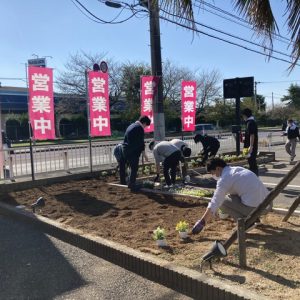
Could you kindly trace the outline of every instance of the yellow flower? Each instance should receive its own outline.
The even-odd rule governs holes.
[[[179,221],[176,225],[176,231],[178,231],[183,232],[188,230],[188,223],[185,221]]]
[[[248,148],[244,148],[243,151],[243,155],[245,156],[249,154],[249,149]]]

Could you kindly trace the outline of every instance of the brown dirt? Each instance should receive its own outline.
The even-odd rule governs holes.
[[[202,256],[208,251],[215,240],[227,240],[235,226],[233,220],[216,220],[206,226],[205,230],[197,236],[192,236],[185,242],[181,241],[175,229],[176,223],[180,220],[186,220],[191,225],[203,214],[207,203],[204,201],[175,196],[135,193],[120,187],[108,186],[104,180],[88,180],[72,181],[0,195],[1,201],[14,205],[25,205],[28,210],[30,206],[40,195],[44,197],[46,205],[39,214],[88,233],[100,236],[157,256],[166,260],[198,270]],[[282,216],[271,213],[262,218],[263,225],[253,230],[248,234],[247,245],[247,269],[240,269],[238,265],[238,251],[235,244],[229,250],[228,256],[213,264],[213,271],[206,266],[203,271],[208,274],[237,285],[240,285],[274,299],[299,299],[300,291],[300,263],[299,259],[300,251],[300,217],[291,217],[288,223],[281,222]],[[158,225],[166,229],[168,248],[158,248],[152,238],[152,232]]]

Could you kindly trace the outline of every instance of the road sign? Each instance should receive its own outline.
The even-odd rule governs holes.
[[[44,58],[38,58],[34,59],[28,59],[28,65],[31,66],[42,67],[46,67],[46,59]]]
[[[225,79],[223,82],[223,87],[224,99],[228,98],[245,97],[252,97],[254,93],[254,77],[245,77],[241,78]]]
[[[108,67],[106,62],[105,61],[101,61],[100,66],[100,70],[104,73],[106,73],[108,71]]]

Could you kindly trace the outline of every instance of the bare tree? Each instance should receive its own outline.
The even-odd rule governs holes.
[[[196,73],[197,89],[197,109],[198,111],[203,110],[204,107],[209,105],[217,99],[220,98],[221,92],[221,75],[219,71],[215,69],[211,70],[203,70],[199,72]]]
[[[60,72],[60,74],[57,79],[56,83],[59,90],[62,94],[68,95],[67,99],[72,95],[80,96],[84,98],[86,94],[85,71],[88,70],[92,70],[94,64],[99,62],[105,59],[106,53],[100,53],[92,54],[81,51],[75,54],[71,54],[65,66],[65,71]],[[118,101],[118,97],[121,92],[120,83],[120,71],[121,67],[119,63],[116,62],[111,59],[106,59],[109,69],[109,87],[111,99],[111,105]],[[75,100],[72,104],[76,105]]]
[[[168,100],[170,104],[175,110],[176,112],[180,112],[181,106],[181,82],[184,80],[195,80],[195,78],[192,71],[187,68],[178,66],[169,60],[166,60],[163,64],[163,93],[164,101]]]

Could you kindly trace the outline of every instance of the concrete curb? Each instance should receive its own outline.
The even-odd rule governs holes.
[[[286,215],[288,211],[288,209],[283,208],[279,208],[273,207],[272,210],[274,212],[281,215]],[[295,210],[292,215],[293,216],[300,216],[300,210]]]
[[[135,250],[117,243],[102,238],[89,235],[84,235],[79,231],[44,217],[35,215],[29,212],[15,208],[0,202],[0,213],[4,215],[31,225],[35,228],[44,232],[72,245],[80,248],[90,253],[122,267],[152,281],[156,282],[195,299],[218,300],[267,299],[267,298],[245,289],[230,285],[223,282],[187,268],[175,265],[169,262]]]
[[[42,186],[56,183],[63,182],[70,180],[88,179],[92,178],[99,177],[99,171],[94,171],[96,172],[88,172],[72,174],[48,178],[38,179],[34,181],[30,180],[31,181],[26,181],[0,184],[0,192],[10,192],[23,190]]]

